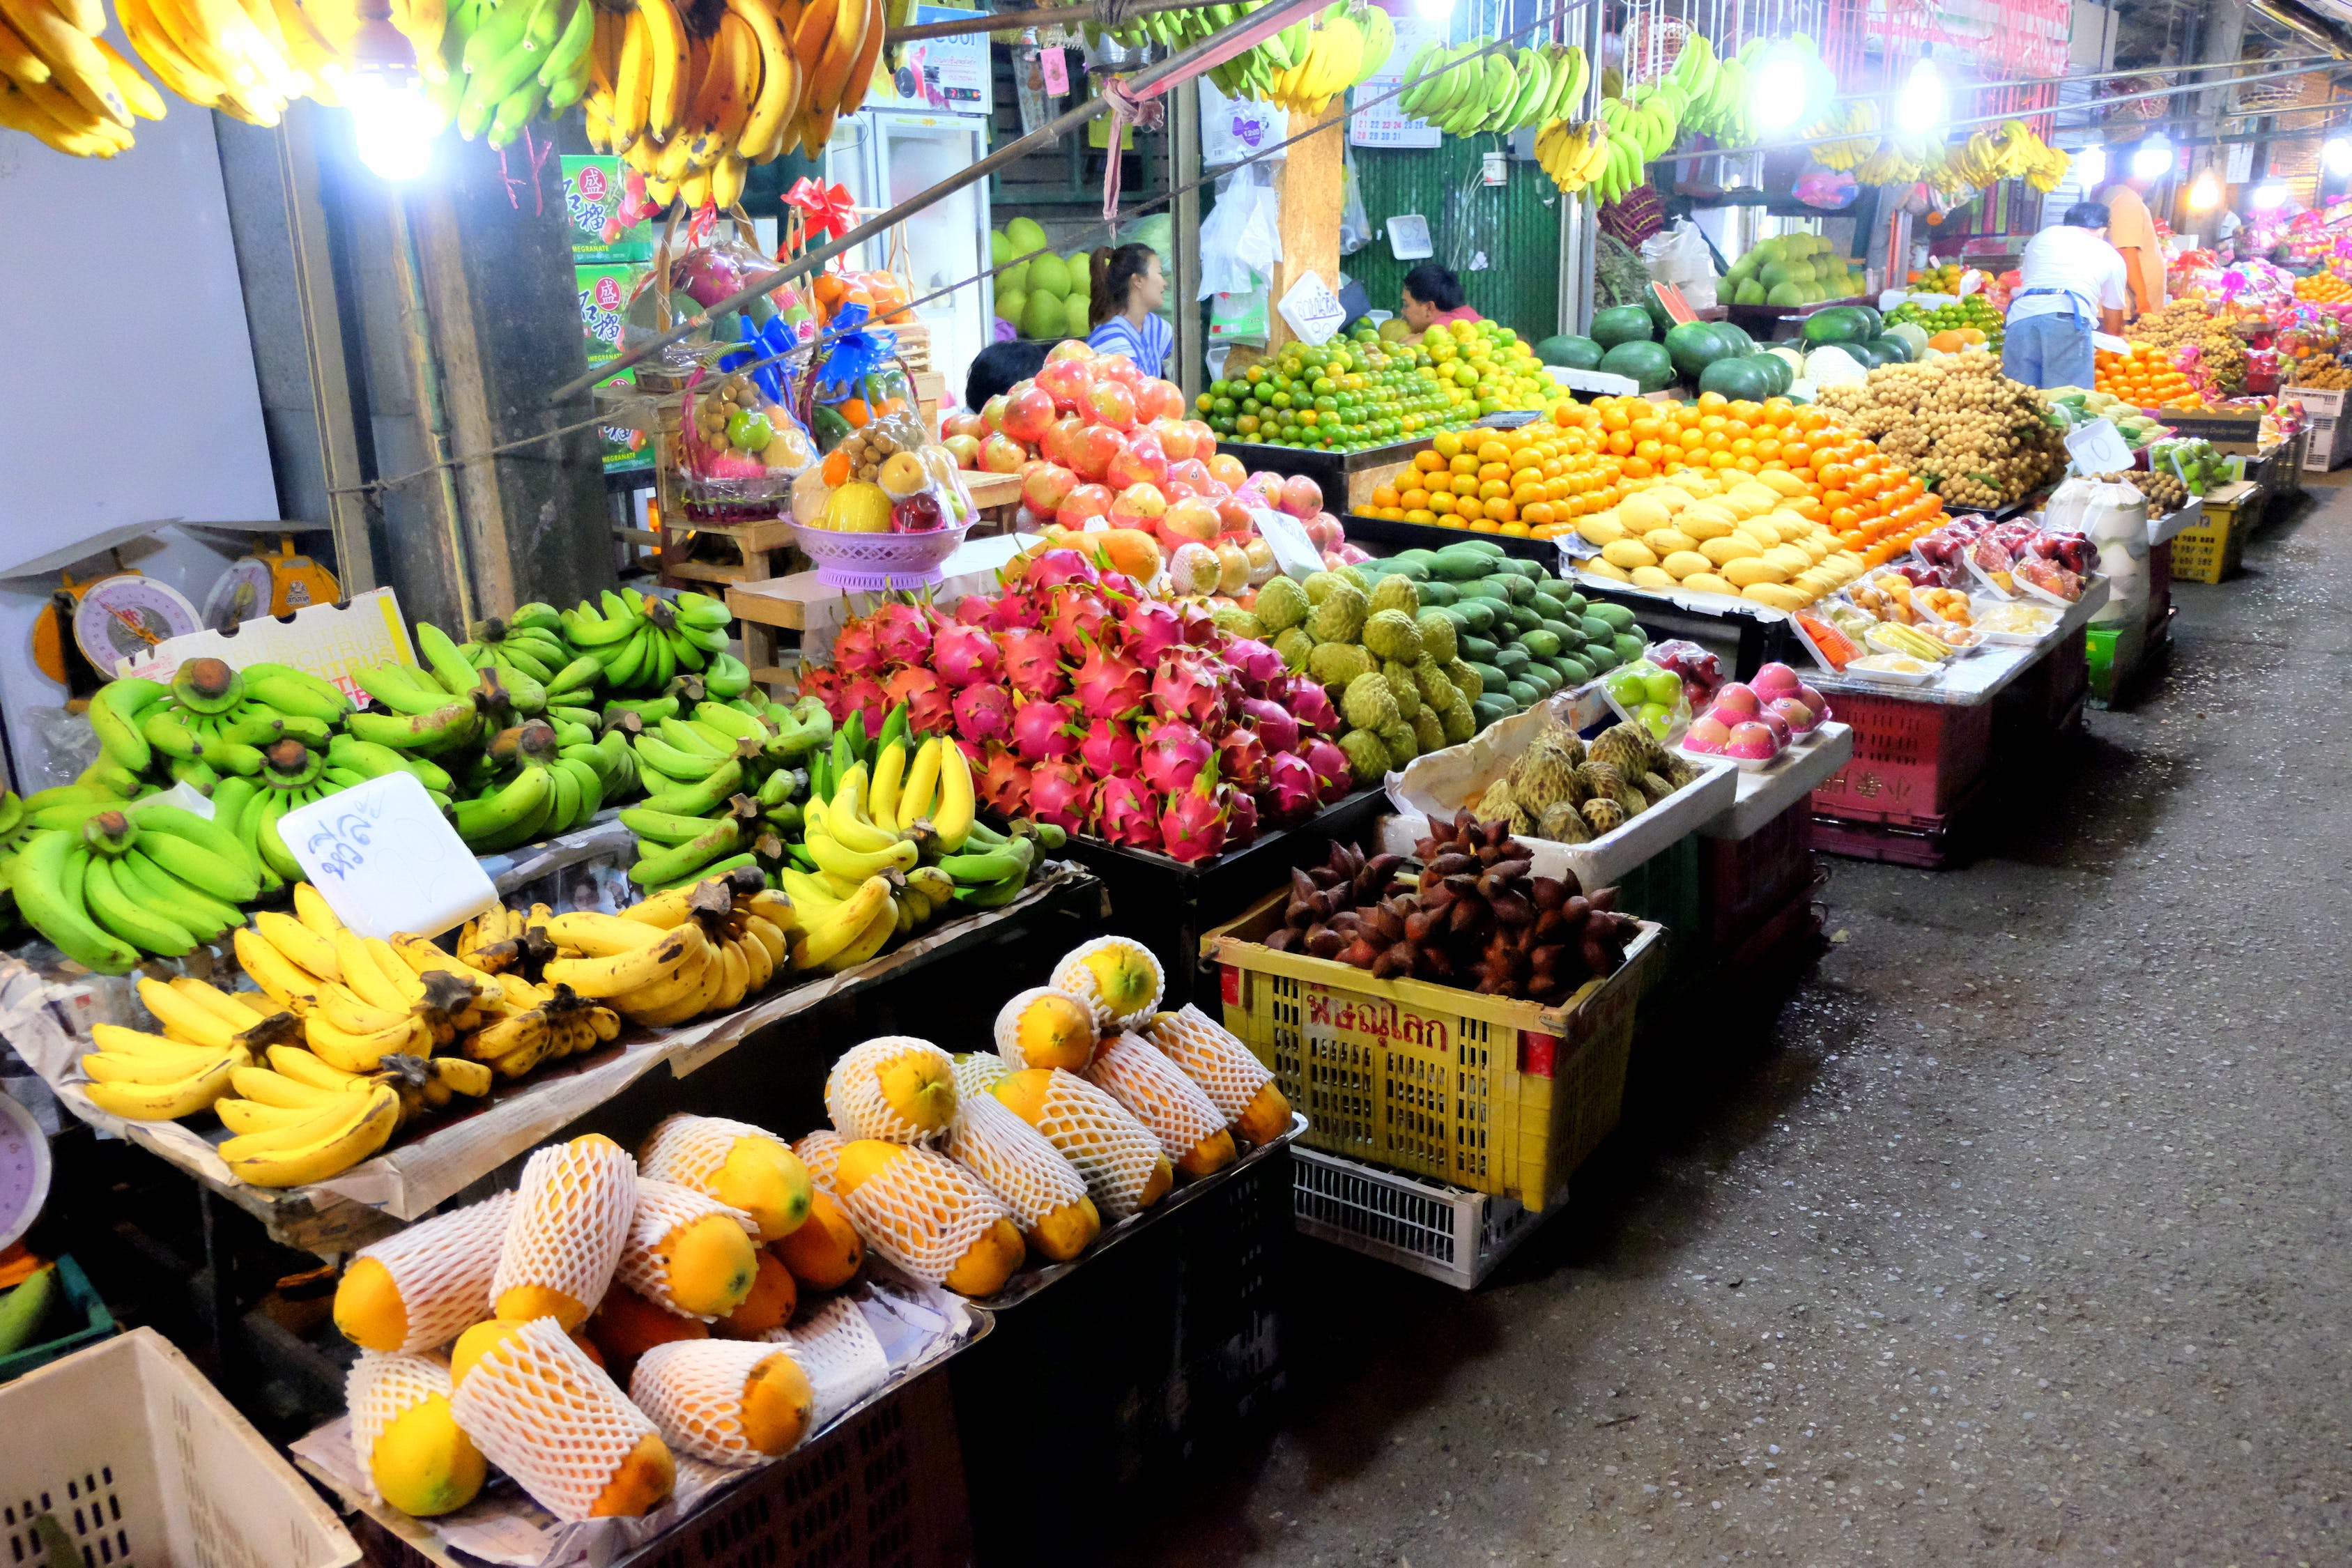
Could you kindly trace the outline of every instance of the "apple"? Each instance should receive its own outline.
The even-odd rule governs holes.
[[[1079,430],[1068,442],[1069,465],[1083,479],[1099,482],[1107,478],[1111,463],[1126,450],[1126,437],[1117,429],[1106,425],[1089,425]]]
[[[1178,500],[1194,497],[1197,493],[1192,487],[1179,480],[1171,479],[1160,481],[1160,487],[1171,504]]]
[[[1058,412],[1066,414],[1082,409],[1086,391],[1096,379],[1091,361],[1067,357],[1056,359],[1050,357],[1035,377],[1037,385],[1050,395]]]
[[[1107,482],[1120,489],[1137,484],[1160,485],[1168,477],[1169,463],[1157,439],[1148,431],[1139,430],[1129,437],[1123,451],[1111,459],[1106,476]]]
[[[1069,338],[1057,342],[1048,353],[1046,358],[1048,364],[1069,361],[1090,362],[1097,357],[1090,344],[1081,338]]]
[[[1732,728],[1709,713],[1694,720],[1685,734],[1684,744],[1686,750],[1712,753],[1721,753],[1730,737]]]
[[[1319,486],[1311,479],[1295,475],[1282,479],[1276,500],[1276,508],[1303,521],[1323,510],[1323,496]]]
[[[1245,467],[1239,458],[1229,454],[1219,453],[1213,451],[1203,458],[1211,475],[1230,487],[1241,487],[1248,478]]]
[[[1726,684],[1717,691],[1714,702],[1714,710],[1728,723],[1736,723],[1754,717],[1761,710],[1761,703],[1756,691],[1747,684],[1734,681]]]
[[[1183,421],[1194,436],[1194,456],[1206,461],[1216,454],[1218,438],[1214,431],[1206,422],[1195,418]]]
[[[1008,400],[1006,395],[1001,394],[985,402],[979,413],[984,431],[991,434],[1000,431],[1003,428],[1003,416]]]
[[[1122,353],[1112,353],[1097,356],[1094,366],[1097,382],[1107,379],[1125,386],[1132,396],[1139,392],[1146,378],[1141,370]]]
[[[1659,669],[1644,676],[1643,680],[1648,700],[1670,708],[1683,697],[1683,684],[1680,677],[1668,670]]]
[[[982,441],[972,434],[960,432],[944,437],[941,445],[953,455],[957,467],[965,469],[977,469]]]
[[[1245,536],[1255,532],[1255,525],[1246,496],[1236,494],[1214,503],[1222,532]]]
[[[1305,528],[1312,545],[1318,552],[1334,550],[1345,542],[1344,531],[1340,523],[1327,511],[1308,521]]]
[[[1237,544],[1228,539],[1218,542],[1215,550],[1220,567],[1219,591],[1228,595],[1238,595],[1249,587],[1251,564],[1247,556]]]
[[[977,465],[982,471],[1009,474],[1017,473],[1029,458],[1027,451],[1020,443],[1000,431],[990,435],[981,447]]]
[[[1039,513],[1050,516],[1079,483],[1077,476],[1070,470],[1052,462],[1039,461],[1032,465],[1023,485],[1022,493],[1024,501]]]
[[[1748,684],[1759,699],[1766,702],[1781,698],[1797,699],[1801,683],[1793,669],[1784,663],[1771,662],[1761,666]]]
[[[1189,427],[1181,420],[1159,416],[1151,420],[1149,428],[1172,463],[1194,458],[1194,438]]]
[[[1066,468],[1074,467],[1071,442],[1087,423],[1073,412],[1057,418],[1037,443],[1043,457]]]
[[[1182,391],[1171,382],[1154,377],[1145,379],[1138,391],[1138,404],[1139,416],[1150,420],[1166,419],[1181,422],[1187,411]]]
[[[1206,465],[1195,457],[1177,460],[1171,452],[1169,471],[1169,479],[1187,484],[1195,493],[1214,497],[1227,489],[1210,472]]]
[[[1199,498],[1186,498],[1171,502],[1159,523],[1159,534],[1171,545],[1187,542],[1212,542],[1218,537],[1221,528],[1217,507]]]
[[[976,441],[987,434],[980,416],[968,410],[954,413],[945,417],[942,426],[943,438],[958,436],[969,436]]]
[[[1138,420],[1134,392],[1125,382],[1105,376],[1096,381],[1086,392],[1084,408],[1096,421],[1122,432],[1131,429]],[[1114,356],[1114,363],[1128,363]]]
[[[1114,493],[1104,485],[1088,483],[1076,486],[1065,496],[1054,513],[1054,521],[1058,527],[1070,531],[1082,531],[1088,521],[1108,517],[1115,499]]]
[[[1032,380],[1017,384],[1005,394],[1004,409],[998,422],[1004,433],[1021,441],[1034,445],[1042,439],[1055,419],[1056,405],[1051,395]]]
[[[1112,503],[1108,515],[1114,525],[1136,527],[1151,532],[1167,510],[1166,499],[1154,484],[1138,482],[1119,490]]]

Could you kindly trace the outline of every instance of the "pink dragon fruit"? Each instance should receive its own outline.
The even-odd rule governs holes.
[[[1192,863],[1215,856],[1224,848],[1228,830],[1226,808],[1234,798],[1217,785],[1213,768],[1203,768],[1189,787],[1170,795],[1160,819],[1159,827],[1165,852],[1181,862]]]
[[[1211,613],[1200,604],[1188,602],[1178,608],[1181,641],[1196,647],[1215,647],[1225,636],[1216,626]]]
[[[952,623],[935,633],[931,656],[931,668],[949,687],[960,689],[1001,679],[1003,660],[994,638],[983,628],[975,625]]]
[[[933,643],[933,626],[923,610],[913,605],[896,601],[883,604],[868,619],[877,651],[887,664],[918,665],[926,662]]]
[[[814,696],[826,704],[830,712],[833,700],[843,683],[843,678],[835,668],[828,666],[803,667],[796,694],[803,696]]]
[[[1225,733],[1217,743],[1217,763],[1221,775],[1244,790],[1262,782],[1266,761],[1266,749],[1257,734],[1247,728],[1235,727]]]
[[[1095,776],[1104,778],[1132,772],[1139,763],[1142,749],[1130,726],[1109,717],[1097,717],[1079,745],[1079,756]]]
[[[997,639],[1007,680],[1015,691],[1033,700],[1048,700],[1059,697],[1068,687],[1058,660],[1058,654],[1052,637],[1044,631],[1025,628],[998,633]]]
[[[836,724],[845,723],[852,713],[863,713],[867,734],[876,734],[887,716],[889,704],[883,684],[869,676],[859,678],[846,683],[836,695],[840,704],[835,716]]]
[[[1156,850],[1162,847],[1159,823],[1161,808],[1160,798],[1148,786],[1127,775],[1115,775],[1103,780],[1096,793],[1097,830],[1101,837],[1111,844]]]
[[[1057,759],[1039,763],[1033,771],[1029,797],[1030,810],[1037,820],[1057,826],[1070,832],[1084,831],[1092,812],[1095,784],[1078,763],[1068,759]]]
[[[854,619],[845,623],[835,636],[833,651],[834,664],[845,677],[879,676],[886,662],[877,646],[875,629],[871,621]]]
[[[1291,713],[1278,702],[1265,698],[1244,698],[1240,704],[1240,722],[1253,728],[1267,753],[1296,752],[1300,738],[1300,726]]]
[[[992,602],[990,616],[986,624],[992,629],[999,632],[1042,626],[1045,607],[1041,596],[1015,590],[1003,594]]]
[[[1106,571],[1101,574],[1097,585],[1107,595],[1131,600],[1140,598],[1143,590],[1133,579],[1125,574],[1114,571]]]
[[[1151,683],[1151,700],[1156,711],[1164,718],[1183,720],[1207,730],[1220,727],[1230,720],[1235,697],[1230,668],[1213,655],[1192,647],[1175,647],[1161,657]]]
[[[1276,752],[1268,758],[1265,781],[1255,793],[1266,816],[1278,824],[1303,820],[1320,807],[1319,783],[1311,766],[1293,752]]]
[[[1074,690],[1082,714],[1094,719],[1125,718],[1143,707],[1150,693],[1150,680],[1144,668],[1125,654],[1090,645],[1074,679]]]
[[[1239,675],[1245,689],[1251,695],[1264,695],[1274,681],[1286,679],[1286,666],[1281,656],[1268,645],[1253,639],[1234,637],[1223,652],[1223,657]]]
[[[1164,650],[1182,641],[1182,625],[1174,609],[1164,601],[1139,597],[1128,607],[1122,618],[1129,647],[1137,658],[1149,666],[1155,666]]]
[[[1140,769],[1143,780],[1162,795],[1172,795],[1189,786],[1214,756],[1214,748],[1194,727],[1181,721],[1166,721],[1154,725],[1144,739]]]
[[[1014,705],[1011,692],[1003,685],[985,683],[964,688],[954,694],[952,704],[956,731],[961,738],[974,746],[1008,742],[1012,737]]]
[[[1302,732],[1335,736],[1341,728],[1340,717],[1326,689],[1309,678],[1294,676],[1277,698],[1296,720]]]
[[[975,781],[975,794],[980,803],[991,811],[1008,817],[1025,814],[1033,781],[1032,772],[1012,752],[992,749],[985,767]]]
[[[1238,848],[1254,841],[1260,832],[1259,808],[1254,796],[1247,791],[1228,784],[1219,785],[1216,792],[1217,802],[1225,814],[1226,847]]]
[[[1114,640],[1119,633],[1107,603],[1087,588],[1068,588],[1054,593],[1045,625],[1066,662],[1076,662],[1084,658],[1087,647]]]
[[[997,607],[997,602],[993,597],[974,594],[966,595],[957,605],[954,618],[957,623],[980,626],[986,629]]]
[[[1050,759],[1076,757],[1078,750],[1072,710],[1060,702],[1037,700],[1022,703],[1013,713],[1013,743],[1024,761],[1034,763]]]
[[[1312,770],[1319,788],[1322,801],[1326,804],[1336,802],[1352,792],[1354,788],[1350,765],[1345,753],[1333,741],[1318,736],[1305,741],[1300,755]]]
[[[1073,582],[1091,585],[1099,580],[1099,571],[1076,549],[1055,548],[1040,552],[1028,563],[1024,582],[1038,588],[1052,589]]]
[[[919,735],[948,731],[953,721],[950,693],[930,669],[916,667],[899,668],[887,682],[884,690],[890,706],[907,703],[908,726]]]

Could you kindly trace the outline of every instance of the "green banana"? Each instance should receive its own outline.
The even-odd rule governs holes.
[[[11,870],[10,882],[18,908],[29,924],[67,956],[96,973],[117,974],[128,972],[140,961],[137,951],[92,921],[83,903],[82,889],[89,855],[79,847],[77,837],[63,831],[37,832],[24,846]]]
[[[497,852],[530,841],[546,820],[554,800],[554,782],[545,766],[526,765],[505,786],[488,798],[457,801],[454,808],[456,826],[462,839],[478,853]]]
[[[688,842],[669,847],[651,857],[642,856],[627,873],[631,880],[641,888],[667,885],[704,868],[710,860],[734,853],[743,833],[740,820],[730,816]]]
[[[741,763],[729,758],[698,781],[650,795],[641,803],[647,809],[689,816],[706,816],[719,805],[739,792],[745,780]]]
[[[145,772],[152,761],[152,750],[142,731],[140,717],[169,695],[169,689],[161,683],[137,678],[123,678],[109,682],[91,698],[87,714],[103,752],[111,762],[135,773]]]
[[[118,888],[110,861],[103,855],[92,855],[85,869],[83,892],[86,908],[100,926],[130,944],[155,956],[176,957],[193,951],[198,942],[194,935],[159,910],[147,907]]]

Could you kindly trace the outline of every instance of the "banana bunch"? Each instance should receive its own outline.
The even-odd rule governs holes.
[[[1764,46],[1760,39],[1752,39],[1733,58],[1717,57],[1708,37],[1695,33],[1688,37],[1666,79],[1683,94],[1685,102],[1679,117],[1681,130],[1710,137],[1725,148],[1751,145],[1758,138],[1753,118],[1752,62]]]
[[[660,692],[680,672],[712,673],[712,658],[726,654],[731,616],[722,601],[697,593],[680,593],[674,602],[627,589],[603,592],[598,607],[583,603],[578,609],[562,613],[561,626],[570,645],[598,662],[607,686],[614,693]],[[741,661],[727,659],[724,680],[731,685]],[[748,669],[740,675],[748,688]]]
[[[507,146],[536,114],[558,114],[583,98],[592,86],[593,45],[599,28],[594,0],[459,0],[435,37],[437,71],[427,70],[428,98],[444,128],[453,122],[467,141],[485,136],[492,147]],[[411,0],[412,41],[432,30]]]
[[[1606,125],[1595,121],[1572,125],[1563,119],[1548,121],[1536,135],[1535,151],[1538,163],[1563,194],[1575,195],[1592,184],[1610,164],[1610,139]]]
[[[391,662],[357,671],[353,679],[383,710],[350,714],[343,726],[351,736],[404,754],[430,758],[452,752],[509,727],[520,718],[545,711],[547,687],[515,666],[495,662],[478,668],[437,626],[416,623],[416,647],[426,661],[423,667]]]
[[[655,895],[616,915],[593,912],[541,915],[534,909],[528,932],[532,942],[546,953],[540,977],[556,1009],[578,1005],[572,999],[641,1026],[669,1027],[709,1012],[730,1009],[768,985],[788,962],[788,944],[798,933],[798,917],[791,900],[767,888],[764,874],[744,867],[721,876],[700,879]]]
[[[620,765],[613,754],[625,745],[618,736],[603,744],[577,742],[566,747],[559,739],[554,726],[544,720],[532,720],[498,731],[462,778],[449,815],[460,838],[478,854],[499,853],[573,830],[592,818],[604,802],[608,779]]]
[[[1240,0],[1195,9],[1153,14],[1136,25],[1109,34],[1094,22],[1081,24],[1089,45],[1099,49],[1107,35],[1129,47],[1137,48],[1150,37],[1172,51],[1185,47],[1262,8],[1266,0]],[[1288,24],[1281,32],[1204,73],[1228,96],[1266,99],[1272,91],[1271,81],[1276,73],[1292,68],[1305,58],[1315,17]],[[1322,16],[1345,14],[1343,3],[1328,8]],[[1010,42],[1016,35],[1004,34],[1002,38]]]
[[[1581,48],[1572,45],[1497,51],[1468,65],[1456,65],[1489,47],[1492,39],[1475,38],[1457,47],[1426,45],[1406,69],[1406,80],[1427,78],[1399,99],[1400,110],[1452,134],[1507,133],[1528,126],[1540,126],[1573,112],[1590,81],[1589,63]]]
[[[56,151],[78,156],[110,158],[131,145],[133,118],[160,119],[165,107],[155,89],[101,37],[108,22],[100,0],[8,0],[0,6],[0,126],[27,133]]]
[[[1646,163],[1673,145],[1675,123],[1668,117],[1669,100],[1652,100],[1638,107],[1621,98],[1604,98],[1594,132],[1606,134],[1601,168],[1588,182],[1598,203],[1617,201],[1643,181]]]
[[[1879,141],[1871,154],[1853,169],[1856,182],[1865,184],[1907,184],[1920,179],[1924,167],[1924,160],[1907,145],[1905,137],[1890,136]]]
[[[1394,46],[1393,24],[1385,10],[1370,5],[1352,15],[1344,4],[1337,4],[1318,17],[1307,32],[1304,52],[1287,68],[1273,70],[1266,77],[1263,97],[1291,112],[1318,119],[1328,111],[1332,99],[1363,83],[1385,63]]]
[[[1858,99],[1801,132],[1801,139],[1811,140],[1832,135],[1842,138],[1811,149],[1814,159],[1829,169],[1855,172],[1880,149],[1881,113],[1874,100]]]
[[[285,666],[260,662],[239,672],[217,658],[199,658],[180,665],[168,687],[133,678],[111,681],[92,699],[89,716],[105,761],[126,774],[159,782],[158,772],[209,795],[226,776],[254,777],[264,769],[264,749],[291,738],[306,747],[323,747],[352,705],[330,682]]]
[[[1990,162],[2003,178],[2024,178],[2035,189],[2046,195],[2063,180],[2071,161],[2065,153],[2047,146],[2032,129],[2019,120],[2004,121],[1990,140]]]
[[[620,818],[639,838],[631,879],[650,893],[756,863],[775,867],[803,828],[802,810],[793,798],[809,782],[806,770],[794,766],[833,738],[832,724],[820,701],[805,698],[794,708],[756,711],[748,699],[727,703],[704,699],[688,712],[641,712],[635,747],[639,764],[667,784]]]
[[[9,791],[0,791],[0,931],[12,930],[18,922],[13,892],[8,889],[8,877],[22,841],[32,830],[31,809],[25,799]]]
[[[39,807],[9,869],[10,886],[22,918],[68,958],[97,973],[125,973],[145,955],[178,957],[238,926],[239,908],[260,891],[260,866],[230,827],[158,799],[98,805],[77,800]]]
[[[508,617],[487,617],[469,627],[469,640],[458,647],[459,653],[476,668],[496,668],[503,683],[512,685],[517,675],[541,687],[551,706],[562,694],[572,694],[574,706],[593,700],[593,689],[602,678],[602,666],[570,648],[563,641],[561,613],[543,602],[521,605]]]
[[[212,1107],[231,1089],[231,1069],[250,1066],[270,1045],[299,1037],[299,1021],[257,992],[226,993],[200,980],[183,976],[166,982],[144,977],[138,984],[139,994],[162,1026],[161,1035],[102,1023],[93,1026],[94,1051],[81,1058],[88,1095],[100,1109],[130,1121],[175,1120]]]

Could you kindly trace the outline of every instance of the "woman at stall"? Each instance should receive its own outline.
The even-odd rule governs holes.
[[[1122,353],[1149,376],[1162,376],[1173,348],[1172,326],[1157,312],[1166,295],[1166,280],[1157,254],[1150,245],[1134,243],[1113,247],[1100,247],[1092,252],[1088,344],[1097,352]]]
[[[1402,282],[1402,319],[1417,333],[1433,325],[1462,321],[1475,321],[1482,319],[1477,311],[1466,305],[1465,290],[1456,273],[1433,262],[1423,262],[1412,268]]]

